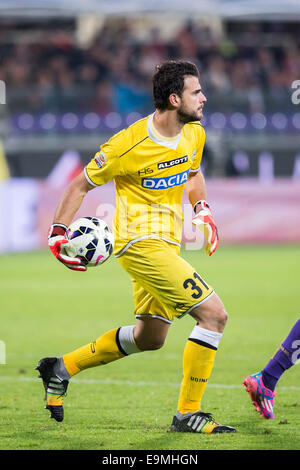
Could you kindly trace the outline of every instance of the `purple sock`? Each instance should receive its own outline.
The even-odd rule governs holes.
[[[282,347],[280,348],[262,371],[262,379],[264,386],[274,391],[277,383],[283,373],[292,366],[298,358],[297,355],[297,349],[299,349],[300,343],[300,318],[296,323],[291,330],[289,334],[282,344]],[[296,357],[293,357],[294,352]]]

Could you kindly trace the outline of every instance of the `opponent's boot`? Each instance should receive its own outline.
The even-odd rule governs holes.
[[[273,412],[275,392],[265,387],[262,381],[262,373],[261,372],[248,376],[245,378],[242,384],[246,390],[249,394],[252,402],[255,407],[256,411],[258,411],[263,418],[267,419],[271,419],[275,418],[274,412]]]

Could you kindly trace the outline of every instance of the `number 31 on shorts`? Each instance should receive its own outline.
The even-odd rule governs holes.
[[[193,275],[194,279],[192,278],[187,278],[183,283],[183,287],[186,289],[191,289],[191,295],[194,299],[198,299],[202,296],[204,292],[203,293],[204,288],[206,291],[210,290],[209,286],[205,283],[205,281],[201,278],[197,272],[194,272]],[[199,285],[200,283],[201,287]]]

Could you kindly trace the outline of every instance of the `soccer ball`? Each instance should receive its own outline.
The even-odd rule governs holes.
[[[92,267],[101,265],[110,257],[113,251],[114,243],[114,237],[112,232],[104,220],[94,217],[82,217],[73,222],[68,228],[66,232],[66,237],[70,243],[65,248],[66,253],[68,256],[80,258],[87,267]]]

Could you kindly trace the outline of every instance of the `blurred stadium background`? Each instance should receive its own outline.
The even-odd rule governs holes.
[[[208,99],[203,122],[208,137],[202,165],[207,179],[209,199],[213,206],[223,243],[299,243],[300,237],[300,1],[256,0],[189,0],[185,2],[173,0],[109,0],[46,0],[2,0],[0,7],[0,252],[30,250],[44,246],[48,227],[59,197],[69,181],[81,170],[106,139],[119,130],[145,115],[153,112],[151,78],[155,65],[168,58],[182,58],[196,62],[201,72],[201,84]],[[82,214],[103,216],[110,222],[111,213],[109,204],[113,203],[113,183],[89,194],[81,210]],[[195,235],[187,230],[184,241],[192,242]]]

